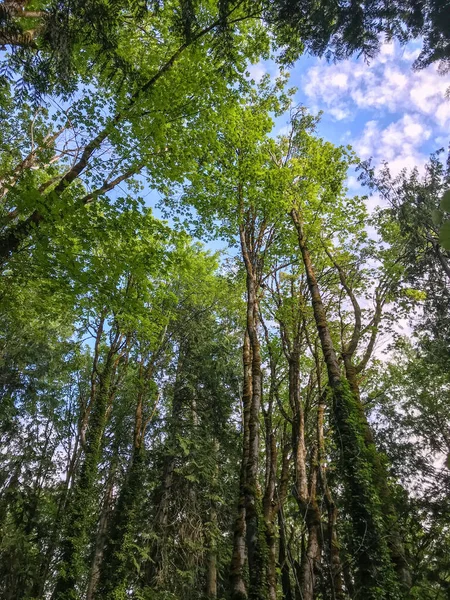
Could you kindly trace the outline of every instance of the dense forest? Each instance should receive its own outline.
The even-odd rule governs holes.
[[[351,147],[334,145],[319,135],[320,116],[294,102],[288,71],[305,53],[337,62],[352,56],[372,60],[385,39],[422,44],[414,69],[438,64],[444,78],[450,66],[450,8],[441,0],[2,0],[0,11],[0,594],[1,600],[444,600],[450,598],[450,168],[444,150],[436,148],[425,167],[391,174],[388,166],[362,162]],[[377,192],[382,206],[369,213],[367,197],[350,195],[346,181],[355,170],[367,194]],[[276,61],[279,75],[254,82],[247,69],[261,59]],[[281,116],[288,124],[280,130],[275,123]]]

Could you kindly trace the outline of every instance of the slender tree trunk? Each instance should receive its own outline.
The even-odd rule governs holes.
[[[336,527],[337,517],[337,509],[333,501],[327,501],[328,520],[327,527],[330,562],[330,585],[333,595],[333,600],[345,600],[346,596],[343,587],[343,568],[339,551],[339,544]]]
[[[211,546],[208,552],[207,565],[206,590],[206,597],[211,600],[215,600],[217,597],[217,552],[215,544],[211,544]]]
[[[169,455],[164,462],[163,475],[159,493],[159,501],[155,524],[156,533],[158,537],[153,544],[151,552],[151,561],[147,564],[146,580],[149,586],[158,586],[163,585],[165,561],[164,557],[166,541],[168,530],[170,505],[176,461],[175,455]]]
[[[207,561],[206,586],[206,597],[210,600],[216,600],[217,596],[217,523],[218,519],[216,502],[215,500],[211,500],[210,524]],[[214,479],[212,483],[212,491],[215,492],[217,487],[219,476],[219,470],[218,455],[220,446],[217,438],[214,442],[214,452],[216,465]]]
[[[271,414],[266,416],[266,454],[267,458],[266,469],[266,487],[263,502],[263,508],[265,524],[265,533],[267,549],[267,578],[268,600],[276,600],[277,590],[277,574],[276,569],[277,565],[275,520],[277,509],[277,504],[275,499],[275,495],[277,464],[277,452],[276,439],[272,427],[272,423]]]
[[[344,364],[346,378],[354,398],[365,440],[372,462],[373,479],[379,495],[386,527],[386,534],[392,559],[396,568],[397,575],[404,588],[409,589],[411,583],[411,579],[405,556],[404,547],[397,525],[398,520],[388,484],[388,472],[381,455],[377,450],[370,425],[361,401],[358,377],[369,361],[375,345],[378,327],[381,319],[384,302],[383,296],[376,289],[376,306],[375,313],[371,322],[372,330],[365,352],[356,366],[353,362],[362,334],[362,315],[360,306],[344,271],[325,247],[325,251],[338,272],[341,284],[352,304],[354,315],[354,326],[352,335],[347,344],[342,338],[342,356]]]
[[[324,495],[328,516],[327,531],[330,568],[330,586],[333,595],[331,600],[345,600],[345,594],[343,588],[343,570],[339,550],[339,545],[336,528],[337,516],[337,508],[332,497],[328,484],[324,465],[325,461],[325,445],[323,429],[325,401],[323,392],[319,398],[317,421],[318,457],[318,466],[320,481]]]
[[[279,562],[281,573],[282,594],[283,600],[294,600],[291,583],[290,570],[285,528],[283,513],[282,509],[278,512],[279,536]]]
[[[343,561],[343,576],[348,596],[353,599],[356,595],[355,592],[354,579],[351,572],[350,564],[350,560],[348,559]]]
[[[93,600],[99,579],[101,566],[103,558],[108,528],[113,502],[114,475],[115,475],[116,466],[113,462],[109,475],[106,487],[102,509],[100,517],[93,557],[86,595],[86,600]]]
[[[161,483],[156,495],[156,503],[158,507],[155,519],[155,531],[157,538],[153,543],[150,552],[150,559],[146,566],[145,580],[149,586],[164,586],[165,570],[166,565],[165,554],[169,523],[169,515],[171,506],[173,482],[177,459],[180,451],[178,446],[177,435],[181,430],[182,424],[182,410],[186,400],[186,393],[183,376],[185,357],[189,349],[181,342],[178,351],[178,357],[167,441],[167,448],[164,459]]]
[[[265,526],[265,534],[267,550],[267,600],[277,600],[277,553],[276,520],[277,514],[282,508],[286,497],[289,478],[289,466],[288,457],[290,445],[286,442],[287,434],[287,427],[285,422],[281,441],[282,451],[282,459],[280,479],[277,484],[278,450],[276,433],[273,426],[273,406],[278,390],[276,364],[273,357],[268,329],[262,320],[269,354],[270,374],[270,382],[267,407],[264,411],[266,467],[265,472],[265,490],[263,500],[263,507]]]
[[[317,577],[320,572],[321,564],[322,545],[321,532],[321,514],[316,497],[317,469],[317,456],[314,452],[311,462],[311,468],[310,487],[308,497],[308,506],[303,508],[306,512],[305,517],[308,535],[307,538],[306,551],[303,553],[301,563],[301,574],[302,594],[303,600],[313,600],[316,594],[316,585]]]
[[[321,558],[320,521],[321,517],[316,498],[316,467],[313,460],[312,468],[311,485],[309,490],[308,488],[306,461],[305,428],[305,416],[300,394],[300,358],[297,339],[294,343],[294,348],[289,361],[289,390],[290,402],[293,413],[292,434],[292,441],[296,479],[296,496],[299,507],[307,528],[307,538],[305,550],[302,554],[300,572],[301,597],[305,600],[313,600],[316,586],[316,576],[318,572]]]
[[[111,524],[108,529],[106,542],[98,578],[98,585],[94,597],[103,600],[119,597],[126,591],[128,582],[133,575],[134,571],[130,551],[124,550],[127,536],[136,519],[134,512],[135,507],[139,505],[142,499],[142,484],[145,466],[145,455],[143,446],[134,447],[132,460],[126,477],[120,492],[116,507],[110,520]]]
[[[378,492],[379,497],[383,507],[383,515],[386,527],[386,534],[388,541],[389,548],[395,567],[398,578],[405,590],[409,589],[411,585],[411,574],[405,556],[405,549],[398,526],[397,512],[393,503],[391,492],[388,483],[388,471],[386,466],[377,450],[373,434],[361,401],[359,384],[357,374],[357,370],[352,363],[351,357],[344,356],[344,363],[346,375],[351,390],[355,398],[360,420],[364,433],[364,440],[372,458],[372,462],[373,480]]]
[[[259,419],[261,404],[261,394],[262,390],[260,346],[257,329],[257,313],[256,282],[253,274],[247,274],[247,283],[248,304],[247,313],[247,326],[252,353],[252,396],[249,419],[249,453],[246,472],[245,497],[246,535],[249,570],[249,600],[264,600],[264,584],[265,564],[262,544],[263,528],[261,502],[258,478],[259,456]]]
[[[241,468],[240,475],[239,492],[238,513],[235,521],[233,535],[233,550],[230,571],[231,594],[232,600],[243,600],[247,598],[247,592],[243,574],[243,570],[246,558],[246,549],[245,538],[246,534],[245,519],[245,494],[246,476],[249,451],[249,429],[250,409],[252,397],[252,359],[249,336],[247,328],[244,335],[243,352],[243,371],[244,375],[242,401],[243,415],[243,442]]]
[[[49,543],[44,557],[42,563],[39,581],[36,585],[34,592],[35,598],[41,598],[43,597],[51,566],[52,561],[59,542],[61,521],[63,520],[64,510],[67,504],[70,493],[70,489],[76,473],[76,468],[79,456],[79,450],[81,438],[81,421],[80,421],[73,449],[68,461],[68,466],[64,483],[58,503],[54,525],[53,525]]]
[[[133,442],[133,451],[129,468],[121,488],[116,507],[110,520],[110,525],[98,575],[98,592],[95,588],[95,596],[104,599],[110,597],[114,598],[125,590],[128,582],[134,573],[129,551],[124,546],[131,528],[131,535],[136,522],[135,508],[142,502],[143,484],[145,473],[145,446],[144,439],[146,424],[144,417],[144,404],[153,373],[154,363],[151,359],[145,369],[142,358],[139,367],[139,389],[136,402]]]
[[[248,597],[252,600],[263,600],[265,593],[266,558],[263,549],[265,534],[258,477],[259,461],[259,420],[262,396],[262,379],[260,345],[258,330],[258,308],[259,272],[258,251],[255,245],[255,221],[251,219],[248,227],[242,222],[239,229],[242,256],[246,271],[247,304],[246,317],[246,327],[248,335],[251,354],[251,366],[252,388],[248,425],[249,432],[248,443],[248,455],[245,476],[245,520],[247,553],[249,572],[249,590]],[[258,236],[262,236],[263,227]],[[243,218],[242,205],[240,209]]]

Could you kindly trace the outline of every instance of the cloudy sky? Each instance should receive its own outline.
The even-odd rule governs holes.
[[[420,71],[412,71],[412,65],[419,52],[419,44],[411,44],[403,48],[395,43],[385,43],[377,57],[368,64],[361,59],[352,59],[334,64],[312,57],[302,57],[291,72],[290,84],[298,89],[295,101],[305,105],[313,112],[324,111],[319,133],[326,139],[337,144],[350,144],[362,159],[373,158],[376,165],[383,160],[388,161],[392,173],[396,175],[402,168],[423,167],[430,153],[441,147],[447,147],[450,140],[450,100],[446,98],[446,92],[450,85],[450,77],[438,74],[436,65]],[[254,64],[250,69],[251,76],[257,81],[266,71],[274,75],[277,67],[270,62]],[[354,177],[349,178],[350,192],[360,192]]]

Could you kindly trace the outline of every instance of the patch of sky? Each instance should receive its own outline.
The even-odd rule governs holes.
[[[383,43],[379,54],[369,63],[355,57],[338,63],[331,63],[323,59],[307,56],[301,57],[291,71],[289,84],[297,89],[294,102],[305,105],[313,114],[323,111],[318,131],[322,137],[336,144],[350,144],[361,159],[372,158],[377,167],[385,160],[389,163],[392,174],[396,175],[404,168],[409,170],[415,167],[422,170],[430,154],[439,148],[447,146],[450,138],[450,103],[447,92],[450,85],[448,78],[439,74],[437,64],[420,71],[413,71],[413,64],[420,51],[421,41],[416,41],[402,47],[396,42]],[[278,72],[277,65],[269,60],[251,66],[250,73],[256,81],[265,73],[275,76]],[[350,174],[348,181],[350,193],[362,193],[361,187],[354,174]],[[286,126],[286,117],[277,118],[276,129],[279,134]]]

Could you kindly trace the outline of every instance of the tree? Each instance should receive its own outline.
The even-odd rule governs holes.
[[[216,123],[228,102],[232,105],[235,94],[229,86],[243,80],[246,60],[268,47],[255,28],[255,36],[247,35],[249,28],[238,7],[230,7],[228,21],[239,47],[228,79],[224,80],[221,69],[224,65],[223,59],[211,60],[210,54],[215,34],[222,22],[222,16],[206,7],[197,20],[195,33],[186,41],[173,25],[174,15],[169,5],[155,15],[149,16],[140,29],[124,30],[121,34],[122,52],[133,54],[133,60],[140,64],[139,73],[126,87],[113,87],[107,76],[99,75],[95,78],[97,93],[93,98],[87,81],[81,92],[81,101],[56,113],[56,129],[51,118],[45,120],[43,135],[34,141],[34,121],[27,125],[32,131],[27,159],[21,156],[4,175],[4,228],[0,241],[0,259],[5,262],[34,231],[39,231],[46,222],[51,229],[55,220],[65,219],[70,211],[81,213],[94,200],[148,167],[150,186],[165,185],[166,180],[181,181],[197,154],[204,155]],[[41,160],[55,150],[55,140],[64,144],[58,159],[62,159],[61,168],[54,168],[55,156],[49,162]],[[30,169],[39,166],[38,183],[30,179]],[[68,128],[73,131],[75,144],[66,145]],[[198,137],[193,145],[192,140],[195,131],[201,131],[206,137]],[[209,130],[203,126],[209,119],[213,128]],[[80,180],[89,190],[80,190]]]
[[[404,544],[408,548],[412,575],[409,592],[411,597],[445,597],[448,591],[449,571],[447,558],[434,546],[446,547],[448,530],[448,487],[449,483],[447,463],[448,448],[447,391],[447,372],[442,372],[439,362],[432,363],[424,353],[404,338],[399,338],[395,345],[393,361],[384,373],[380,372],[371,392],[373,410],[380,414],[377,426],[377,439],[389,456],[393,472],[403,487],[396,494]],[[404,490],[412,490],[409,498]]]
[[[372,187],[378,189],[388,203],[388,208],[380,211],[378,225],[382,238],[394,248],[397,259],[397,268],[402,275],[403,298],[405,302],[419,303],[423,306],[424,316],[417,324],[415,330],[420,335],[422,348],[430,355],[430,362],[440,362],[444,369],[448,362],[449,334],[449,324],[448,301],[450,273],[449,264],[449,254],[441,235],[441,224],[444,216],[441,207],[442,198],[448,187],[448,171],[441,159],[442,150],[431,156],[422,178],[416,168],[410,173],[403,171],[397,178],[392,178],[387,164],[377,175],[370,169],[370,165],[363,165],[364,170],[362,176]]]
[[[285,204],[292,221],[304,267],[318,334],[326,366],[335,422],[335,427],[340,439],[342,467],[353,528],[353,543],[358,539],[360,545],[353,547],[356,567],[356,582],[368,597],[398,597],[399,593],[397,579],[394,573],[391,555],[385,541],[385,529],[382,523],[382,491],[386,476],[382,474],[380,483],[377,450],[364,433],[369,428],[363,411],[347,377],[342,375],[330,329],[320,286],[315,271],[309,246],[309,240],[307,215],[332,199],[338,203],[342,193],[342,179],[346,163],[343,159],[343,150],[329,146],[313,139],[308,132],[313,122],[301,113],[294,116],[291,135],[285,142],[285,154],[279,155],[278,163],[281,167],[292,162],[291,185],[287,188]]]

